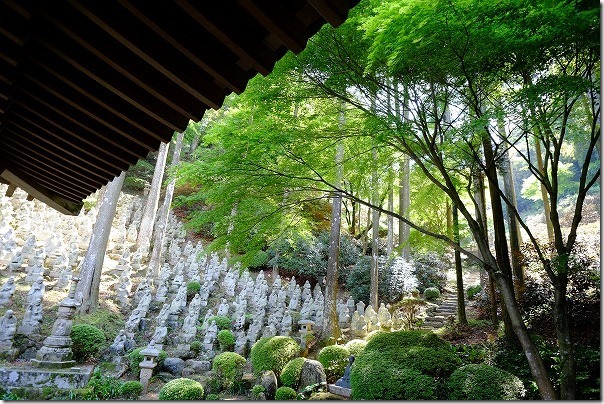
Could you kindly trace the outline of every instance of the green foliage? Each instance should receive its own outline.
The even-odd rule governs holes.
[[[348,290],[355,301],[362,301],[367,302],[369,299],[371,280],[370,269],[371,261],[371,257],[367,256],[361,256],[357,263],[352,267],[346,280],[346,289]],[[388,296],[389,290],[389,283],[390,279],[386,277],[386,270],[383,266],[379,266],[378,270],[378,296]]]
[[[356,360],[352,369],[351,376],[352,400],[432,400],[437,398],[436,391],[436,384],[433,378],[422,374],[417,370],[405,368],[399,368],[390,363],[388,359],[376,352],[364,352]]]
[[[199,382],[186,378],[179,378],[170,381],[163,386],[160,391],[158,396],[159,400],[168,400],[172,401],[185,400],[202,400],[204,396],[204,391],[203,387]]]
[[[518,377],[501,369],[487,365],[481,364],[470,364],[459,368],[452,374],[447,383],[450,400],[518,400],[523,398],[526,392],[522,382]]]
[[[235,336],[232,331],[231,331],[227,329],[224,329],[219,331],[217,335],[217,339],[219,343],[222,350],[231,350],[233,347],[235,343]]]
[[[397,359],[397,363],[404,368],[410,368],[418,370],[427,375],[440,378],[447,377],[456,369],[462,365],[462,361],[451,350],[441,348],[417,347],[413,346],[402,352],[401,356]]]
[[[107,400],[119,397],[122,384],[120,380],[116,378],[102,374],[100,370],[96,370],[91,377],[86,386],[87,390],[83,391],[81,399],[88,400]]]
[[[144,356],[140,354],[140,350],[141,351],[147,347],[139,347],[130,352],[127,356],[129,360],[129,365],[130,371],[134,376],[138,376],[140,372],[140,368],[139,364],[144,360]],[[166,351],[161,350],[156,360],[157,364],[153,371],[154,373],[158,371],[161,367],[167,355]]]
[[[196,341],[191,342],[190,346],[190,350],[196,353],[197,353],[201,352],[202,344],[201,342],[196,340]]]
[[[321,349],[318,354],[317,359],[323,366],[325,370],[328,382],[334,382],[344,374],[344,371],[349,361],[350,352],[345,346],[339,345],[330,345],[332,346],[327,346]]]
[[[140,192],[144,190],[145,186],[147,183],[144,179],[140,178],[130,177],[132,176],[127,176],[124,178],[123,189],[125,191],[136,192]]]
[[[466,295],[468,300],[473,300],[478,293],[482,291],[482,287],[480,284],[476,284],[476,285],[469,286],[466,290]]]
[[[120,398],[130,400],[137,399],[143,390],[142,384],[138,381],[127,381],[122,384],[120,388],[119,393]]]
[[[428,305],[426,301],[412,295],[411,297],[407,296],[402,299],[398,302],[394,304],[393,309],[395,311],[399,311],[402,316],[403,328],[407,330],[414,329],[419,327],[423,321],[420,319],[418,317],[421,312],[422,307]],[[415,290],[418,296],[419,296],[419,291]]]
[[[253,386],[251,390],[251,398],[254,400],[259,400],[262,392],[263,393],[266,392],[266,388],[263,385],[257,384]]]
[[[413,346],[419,346],[440,349],[450,349],[450,343],[438,337],[434,332],[426,330],[409,330],[407,331],[385,332],[376,336],[366,345],[365,350],[378,351],[386,353],[398,353],[401,348],[405,348]]]
[[[95,326],[103,331],[104,334],[107,341],[112,341],[116,337],[120,330],[124,328],[125,321],[123,316],[119,311],[108,308],[101,302],[101,306],[95,312],[87,314],[76,314],[74,317],[74,324],[87,324]]]
[[[213,316],[208,319],[208,326],[213,321],[215,321],[218,329],[221,330],[227,330],[231,328],[231,320],[229,317],[223,316]]]
[[[354,339],[349,341],[343,346],[348,350],[351,355],[358,356],[365,348],[367,344],[368,343],[364,340],[360,339]]]
[[[210,393],[212,394],[207,394],[205,398],[206,401],[215,401],[219,400],[219,395],[214,393]]]
[[[200,291],[201,287],[200,283],[197,281],[191,281],[186,284],[187,292],[187,299],[189,300],[191,299]]]
[[[246,359],[237,353],[231,352],[223,352],[215,357],[213,362],[212,369],[217,372],[222,381],[222,387],[226,390],[231,390],[241,379],[246,361]]]
[[[251,359],[254,372],[258,374],[265,370],[273,370],[278,378],[283,368],[287,362],[296,357],[300,352],[300,347],[296,341],[291,337],[279,336],[268,338],[262,338],[255,343],[251,349]]]
[[[298,357],[291,360],[285,364],[279,377],[280,382],[284,386],[290,387],[297,390],[298,386],[302,367],[306,359],[302,357]]]
[[[424,297],[428,300],[434,300],[439,298],[440,296],[440,291],[435,287],[429,287],[424,290]]]
[[[297,394],[295,390],[289,387],[284,386],[280,386],[276,391],[275,396],[275,400],[277,401],[290,400],[295,400],[297,396]]]
[[[447,272],[450,265],[444,257],[444,256],[431,252],[422,253],[416,252],[413,255],[414,269],[413,273],[417,279],[418,283],[417,287],[421,293],[428,287],[435,287],[440,290],[444,290],[447,278]]]
[[[75,324],[72,328],[70,336],[73,342],[72,349],[74,359],[78,362],[84,362],[90,359],[98,358],[99,354],[106,348],[106,339],[102,330],[94,326],[86,324]]]

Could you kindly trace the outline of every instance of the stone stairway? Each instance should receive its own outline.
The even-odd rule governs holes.
[[[456,320],[457,314],[457,288],[455,279],[448,281],[447,290],[441,295],[441,299],[437,304],[436,308],[428,311],[427,315],[421,328],[424,329],[438,329],[445,325],[449,318],[452,317]],[[470,274],[464,274],[464,289],[479,282],[479,275],[472,273]],[[465,303],[467,308],[469,303],[466,298]]]

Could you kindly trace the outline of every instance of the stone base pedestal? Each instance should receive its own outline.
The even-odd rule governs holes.
[[[352,389],[339,386],[337,386],[333,384],[328,384],[327,388],[329,392],[338,395],[349,398],[351,395],[351,390]]]
[[[8,389],[19,387],[33,387],[37,388],[44,387],[52,387],[62,389],[70,389],[83,388],[89,381],[93,371],[93,366],[89,365],[77,367],[73,367],[68,369],[35,369],[24,367],[9,366],[5,367],[0,367],[0,385]]]

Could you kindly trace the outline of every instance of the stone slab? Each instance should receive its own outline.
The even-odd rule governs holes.
[[[329,392],[338,395],[349,398],[351,395],[351,389],[339,386],[337,386],[334,384],[328,384],[327,388]]]
[[[90,365],[84,365],[65,369],[38,369],[22,366],[6,366],[0,367],[0,385],[9,390],[12,388],[23,387],[52,387],[62,389],[68,389],[83,388],[88,382],[92,374],[94,366]]]

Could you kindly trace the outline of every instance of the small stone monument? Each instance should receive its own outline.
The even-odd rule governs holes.
[[[70,336],[72,325],[72,319],[78,305],[75,299],[76,288],[79,278],[73,276],[71,287],[67,297],[60,302],[56,320],[52,329],[51,335],[45,339],[42,348],[36,353],[36,358],[31,361],[33,366],[39,368],[65,368],[72,367],[76,362],[72,359],[73,353],[71,348],[72,342]]]
[[[314,333],[312,327],[315,323],[311,320],[303,320],[305,319],[297,321],[299,326],[300,326],[299,335],[300,333],[300,343],[301,347],[305,349],[309,347],[307,345],[308,343],[308,335],[313,335]]]
[[[0,353],[6,353],[9,358],[14,357],[17,351],[13,346],[13,338],[16,331],[17,320],[13,313],[13,310],[8,309],[4,316],[0,317]]]
[[[160,355],[160,351],[155,344],[155,340],[151,340],[148,346],[140,352],[144,359],[139,363],[140,371],[140,382],[143,386],[143,390],[142,394],[146,394],[150,378],[151,378],[154,369],[157,365],[155,359]]]

